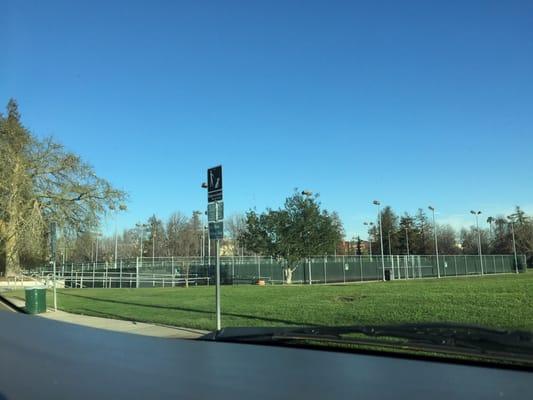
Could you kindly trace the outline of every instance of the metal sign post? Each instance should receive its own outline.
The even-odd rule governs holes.
[[[57,311],[57,305],[56,282],[56,259],[55,261],[56,255],[56,223],[51,221],[50,226],[50,240],[51,260],[53,268],[53,295],[54,311]]]
[[[208,204],[208,215],[209,237],[211,240],[215,239],[216,253],[216,328],[218,332],[221,328],[221,313],[220,290],[220,241],[223,237],[223,220],[224,216],[223,207],[222,176],[222,166],[217,166],[212,168],[208,169],[207,174]]]

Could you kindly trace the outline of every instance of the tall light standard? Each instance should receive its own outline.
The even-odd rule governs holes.
[[[310,285],[312,284],[311,267],[310,252],[308,240],[305,240],[305,245],[307,253],[308,273],[308,281]],[[310,199],[313,193],[311,191],[305,190],[301,192],[302,196],[305,196],[306,200]],[[305,279],[305,268],[304,270],[304,281]],[[335,250],[336,252],[336,247]]]
[[[152,235],[152,267],[154,266],[155,262],[155,249],[156,235],[157,237],[156,231],[154,228],[154,224],[152,227],[153,230]]]
[[[204,226],[203,225],[201,218],[202,212],[197,210],[193,211],[193,217],[197,217],[198,218],[200,222],[200,226]],[[203,249],[200,249],[198,256],[201,257],[202,257]]]
[[[96,234],[96,241],[95,258],[95,267],[97,266],[98,262],[98,251],[99,247],[98,246],[100,234],[98,231]]]
[[[409,258],[410,254],[409,243],[408,228],[406,227],[405,226],[406,243],[406,245],[407,257],[409,261]]]
[[[140,231],[140,264],[142,267],[143,259],[142,261],[143,255],[143,250],[144,232],[145,228],[146,228],[149,226],[146,224],[137,223],[136,226]]]
[[[378,219],[379,223],[380,239],[381,256],[382,266],[382,278],[384,282],[385,280],[385,268],[384,257],[383,244],[382,225],[382,221],[380,209],[380,201],[374,199],[373,204],[378,206]]]
[[[483,212],[479,211],[476,211],[472,210],[469,212],[475,216],[476,226],[476,227],[478,234],[478,248],[480,260],[481,271],[481,275],[485,274],[484,273],[483,266],[482,254],[481,243],[481,237],[478,220],[478,216]]]
[[[364,225],[370,227],[368,233],[369,251],[370,260],[372,263],[372,246],[371,235],[370,230],[373,228],[370,228],[374,225],[373,222],[364,222]]]
[[[110,204],[109,208],[113,211],[114,211],[115,234],[115,239],[114,260],[114,266],[115,270],[117,268],[118,248],[118,234],[117,221],[117,217],[118,211],[117,211],[115,206]],[[125,211],[127,208],[125,204],[120,204],[118,210],[121,211]]]
[[[516,247],[515,235],[514,226],[514,221],[512,217],[510,216],[508,216],[509,222],[511,226],[512,237],[513,245],[513,249],[515,264],[515,271],[517,274],[519,273],[518,268],[517,254]]]
[[[433,221],[434,238],[435,244],[436,259],[437,263],[437,268],[438,278],[440,278],[441,277],[440,272],[440,266],[439,259],[438,246],[437,233],[437,229],[435,219],[435,211],[434,207],[428,205],[428,209],[432,211]]]

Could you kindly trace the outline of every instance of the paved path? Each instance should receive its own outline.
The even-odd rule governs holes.
[[[13,311],[10,309],[5,305],[1,302],[0,303],[0,311]]]
[[[81,325],[101,329],[141,335],[158,337],[173,338],[196,339],[208,333],[207,331],[167,326],[131,321],[103,318],[69,313],[62,311],[51,311],[49,308],[48,312],[41,314],[37,314],[38,317],[46,318],[73,324]],[[22,300],[15,298],[11,298],[4,295],[9,301],[15,305],[22,308],[26,304]]]

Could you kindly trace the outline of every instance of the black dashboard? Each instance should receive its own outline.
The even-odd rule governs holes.
[[[477,399],[533,399],[533,372],[380,356],[243,344],[156,338],[119,333],[78,326],[26,315],[0,311],[0,399],[91,399],[110,398],[147,399],[151,398],[220,399],[418,399],[431,400],[456,398]]]

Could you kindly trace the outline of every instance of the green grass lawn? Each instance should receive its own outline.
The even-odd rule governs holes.
[[[343,285],[283,286],[222,286],[222,326],[340,325],[359,324],[384,324],[414,322],[448,322],[469,323],[502,328],[533,330],[533,273],[515,275],[436,279]],[[193,287],[187,288],[107,289],[58,289],[58,306],[65,311],[89,315],[157,323],[210,330],[215,329],[214,300],[214,287]],[[51,293],[48,293],[48,305],[52,304]],[[23,293],[19,292],[15,296],[23,297]]]

